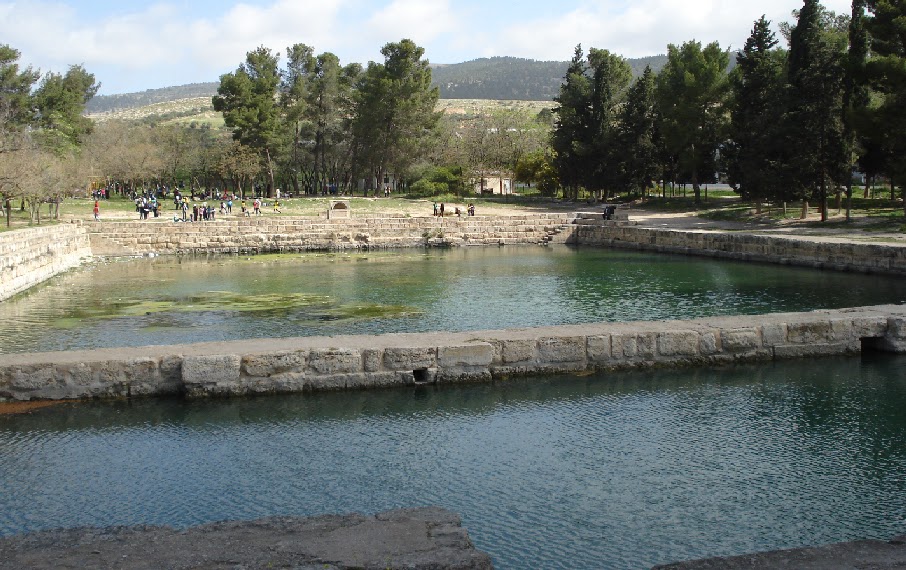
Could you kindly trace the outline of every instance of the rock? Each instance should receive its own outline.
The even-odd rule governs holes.
[[[347,569],[436,569],[485,570],[493,568],[490,556],[475,549],[457,514],[435,507],[391,511],[371,516],[357,514],[316,516],[308,518],[274,517],[251,521],[232,521],[212,523],[183,530],[151,526],[62,529],[0,539],[0,570],[75,568],[134,570],[152,568],[184,569],[195,568],[239,568],[246,569],[281,568],[334,570]]]

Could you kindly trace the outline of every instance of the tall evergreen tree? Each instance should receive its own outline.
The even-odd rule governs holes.
[[[57,152],[76,147],[93,128],[93,122],[82,114],[87,103],[97,92],[100,87],[93,74],[89,73],[80,65],[72,65],[64,76],[53,72],[46,74],[33,95],[33,104],[37,113],[35,122],[42,130],[44,144]]]
[[[687,172],[694,191],[696,204],[701,200],[700,182],[708,169],[714,165],[717,149],[722,137],[725,121],[723,105],[726,94],[726,70],[730,55],[714,42],[702,48],[700,42],[690,41],[679,47],[672,44],[668,46],[668,62],[657,78],[657,98],[660,112],[663,138],[666,149],[678,159],[679,167]]]
[[[885,171],[894,181],[899,182],[906,193],[906,139],[903,135],[906,130],[906,3],[899,0],[868,0],[867,6],[872,15],[866,22],[871,44],[872,56],[866,65],[866,75],[871,86],[880,95],[880,103],[871,113],[873,129],[870,133],[873,147],[882,151],[886,159]]]
[[[782,134],[780,130],[783,115],[784,53],[776,48],[778,42],[770,28],[770,23],[763,15],[754,25],[752,32],[743,49],[737,56],[737,66],[730,77],[734,97],[731,109],[731,155],[729,174],[731,183],[738,184],[742,196],[759,204],[763,201],[782,197],[781,163],[782,159]]]
[[[656,127],[657,121],[655,95],[655,75],[647,65],[643,73],[627,92],[626,100],[619,113],[616,141],[620,159],[619,170],[621,177],[622,186],[630,190],[644,192],[658,176],[661,170],[659,141]]]
[[[792,192],[803,199],[806,206],[809,199],[816,198],[820,201],[821,221],[827,220],[827,189],[830,184],[841,185],[845,183],[849,163],[843,128],[843,57],[839,46],[824,34],[820,22],[820,7],[817,0],[805,0],[796,25],[791,34],[789,58],[789,105],[786,119],[787,135],[785,142],[787,151],[786,168]]]
[[[591,190],[608,192],[619,187],[621,181],[620,170],[621,155],[624,151],[618,147],[617,134],[618,111],[627,87],[631,79],[631,69],[625,59],[606,50],[591,48],[588,55],[589,72],[591,76],[589,134],[593,144],[591,160],[584,170],[588,173],[585,185]]]
[[[0,126],[4,130],[23,127],[32,120],[31,90],[40,77],[40,72],[28,67],[21,69],[18,63],[20,52],[4,44],[0,44]]]
[[[865,0],[853,0],[849,29],[849,45],[846,63],[843,93],[844,123],[844,140],[849,150],[849,168],[851,172],[867,145],[858,138],[857,125],[867,112],[870,101],[870,94],[864,78],[864,70],[868,55],[869,47],[867,31],[865,27]],[[851,220],[852,198],[852,175],[846,178],[846,219]]]
[[[440,117],[435,108],[439,95],[439,90],[431,85],[431,71],[428,61],[423,59],[424,50],[409,39],[404,39],[399,42],[386,44],[381,51],[385,58],[384,63],[370,63],[357,84],[354,119],[351,126],[358,160],[380,186],[386,174],[393,173],[399,178],[425,151],[424,142],[435,127]]]
[[[593,152],[594,141],[588,126],[591,120],[591,113],[589,104],[591,87],[587,72],[587,66],[581,44],[575,48],[574,54],[555,101],[558,105],[553,109],[556,118],[551,137],[551,146],[555,153],[554,162],[563,191],[565,199],[576,199],[583,180],[583,170]]]
[[[280,73],[278,67],[279,53],[272,53],[270,49],[261,46],[255,50],[247,53],[246,60],[235,72],[221,75],[218,95],[212,98],[214,109],[223,113],[225,124],[232,129],[234,139],[257,150],[267,168],[269,176],[268,195],[272,196],[275,189],[273,168],[274,148],[280,122],[280,113],[277,104],[277,90],[280,83]]]

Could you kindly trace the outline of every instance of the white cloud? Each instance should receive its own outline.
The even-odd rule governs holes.
[[[379,49],[388,42],[395,42],[407,37],[423,48],[439,38],[456,30],[459,25],[459,19],[452,10],[448,0],[429,1],[425,0],[396,0],[372,14],[366,25],[368,36]]]
[[[235,69],[250,50],[262,45],[281,53],[294,43],[304,42],[319,52],[334,51],[344,63],[381,60],[379,50],[385,43],[409,38],[426,49],[426,57],[436,63],[454,63],[478,57],[507,55],[550,60],[569,60],[576,44],[606,49],[628,58],[664,53],[668,43],[678,44],[693,39],[706,43],[717,39],[723,47],[741,48],[756,19],[763,13],[774,22],[789,20],[791,10],[802,6],[798,0],[766,0],[750,4],[727,0],[564,0],[555,5],[534,0],[524,0],[515,7],[493,0],[248,0],[244,3],[221,0],[195,0],[191,3],[173,0],[139,0],[109,8],[93,0],[50,0],[18,1],[0,0],[0,38],[22,52],[22,63],[62,73],[70,64],[83,63],[104,85],[104,94],[216,79],[221,74]],[[849,12],[849,0],[824,0],[827,7],[838,12]]]
[[[691,39],[706,43],[717,40],[723,48],[740,48],[748,36],[755,20],[763,14],[775,24],[789,20],[791,11],[801,5],[789,0],[769,0],[748,4],[732,0],[639,0],[625,3],[619,8],[614,8],[613,3],[587,2],[556,17],[513,22],[492,35],[484,34],[484,55],[515,55],[545,60],[564,60],[570,58],[576,44],[581,43],[586,50],[590,47],[602,48],[627,57],[639,57],[665,53],[669,43],[680,44]],[[823,3],[830,9],[838,12],[849,12],[849,3],[845,0],[830,0]]]

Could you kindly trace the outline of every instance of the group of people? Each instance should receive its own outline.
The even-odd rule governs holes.
[[[439,204],[435,202],[433,205],[434,211],[433,216],[445,217],[445,203],[439,203]],[[467,216],[475,216],[475,208],[473,203],[469,203],[466,209]],[[458,217],[462,217],[462,210],[458,206],[454,208],[454,214]]]

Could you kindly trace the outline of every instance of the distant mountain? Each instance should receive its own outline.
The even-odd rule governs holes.
[[[558,94],[559,88],[566,74],[569,62],[551,61],[539,61],[510,57],[494,57],[479,59],[454,65],[434,65],[432,70],[433,82],[439,87],[441,99],[535,100],[543,101],[552,100]],[[665,54],[650,57],[627,60],[633,72],[634,77],[641,75],[646,66],[650,66],[654,72],[658,72],[668,62]]]
[[[555,97],[566,73],[568,62],[542,61],[511,57],[494,57],[473,60],[464,63],[432,65],[433,82],[439,87],[441,99],[469,99],[547,101]],[[165,102],[216,95],[219,82],[207,82],[155,89],[134,93],[95,96],[87,103],[86,112],[90,114],[100,114],[126,110]],[[647,64],[657,73],[665,64],[668,58],[664,55],[627,60],[635,76],[641,75]]]
[[[201,97],[212,97],[216,95],[219,82],[209,82],[205,83],[196,83],[178,86],[151,89],[141,92],[111,95],[101,95],[93,97],[86,105],[86,113],[91,114],[99,114],[138,108],[154,104]]]

